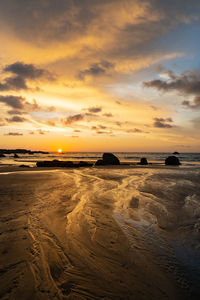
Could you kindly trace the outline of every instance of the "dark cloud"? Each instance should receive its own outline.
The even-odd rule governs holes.
[[[9,123],[15,122],[18,123],[26,121],[26,118],[21,117],[16,115],[16,116],[11,117],[13,118],[6,118],[6,121]]]
[[[102,135],[100,134],[104,135],[102,134],[109,135],[113,135],[113,132],[111,131],[104,131],[98,130],[97,129],[96,134]]]
[[[174,126],[169,123],[171,123],[174,121],[170,118],[165,118],[167,119],[161,118],[154,118],[154,121],[153,126],[159,128],[171,128]]]
[[[3,96],[0,95],[0,102],[1,102],[8,106],[13,108],[13,110],[7,112],[10,114],[24,114],[28,112],[39,111],[51,112],[56,110],[56,108],[52,106],[50,107],[41,107],[34,98],[32,101],[32,102],[27,101],[24,97],[19,96],[15,96],[11,95]]]
[[[91,107],[87,109],[90,113],[97,113],[102,111],[102,108],[100,107]]]
[[[20,115],[27,114],[27,112],[15,109],[16,110],[11,110],[7,112],[8,114],[13,115]]]
[[[98,131],[100,128],[102,130],[107,129],[107,126],[102,125],[98,125],[96,126],[92,126],[91,129],[94,130]]]
[[[166,80],[168,81],[158,79],[147,82],[144,82],[144,86],[156,88],[156,89],[165,91],[176,90],[182,93],[189,94],[196,94],[200,93],[200,73],[195,71],[185,71],[179,75],[176,75],[173,71],[169,70],[168,72],[169,80]]]
[[[77,122],[83,120],[85,115],[83,114],[78,114],[70,116],[69,116],[62,120],[65,125],[69,125],[75,122]]]
[[[186,107],[192,109],[199,109],[200,107],[200,72],[194,70],[192,71],[185,71],[179,75],[175,74],[173,71],[169,70],[167,72],[169,79],[170,80],[162,80],[158,79],[143,83],[145,87],[150,87],[167,92],[173,90],[180,92],[183,94],[192,95],[196,95],[192,101],[185,100],[181,103]]]
[[[21,90],[25,90],[29,88],[27,87],[25,79],[18,76],[13,76],[15,77],[11,77],[5,78],[3,83],[0,83],[0,91],[7,91],[14,90],[14,91]]]
[[[79,79],[83,80],[87,75],[96,76],[105,74],[108,70],[114,67],[114,64],[110,62],[106,61],[101,61],[103,62],[95,63],[91,64],[89,68],[79,72],[78,77]]]
[[[10,132],[6,134],[3,135],[8,136],[23,136],[23,133],[14,132]]]
[[[24,109],[25,98],[24,98],[20,96],[15,96],[10,95],[6,96],[0,96],[0,102],[1,102],[15,109]]]
[[[35,65],[31,64],[26,64],[22,62],[15,62],[15,63],[8,65],[3,69],[5,73],[6,72],[9,72],[18,76],[25,79],[30,79],[34,80],[39,78],[44,77],[50,80],[54,79],[53,78],[50,72],[46,70],[41,68],[37,68]]]
[[[42,78],[44,78],[48,80],[54,80],[54,78],[50,72],[44,69],[38,68],[35,65],[31,64],[25,64],[22,62],[18,62],[11,64],[4,67],[3,70],[4,73],[11,73],[12,75],[4,79],[3,83],[0,83],[0,91],[8,91],[12,90],[16,91],[21,90],[25,90],[29,89],[27,82],[29,80],[36,80]]]
[[[133,128],[135,129],[130,129],[125,132],[129,133],[143,133],[143,131],[137,128]]]
[[[200,96],[196,96],[193,100],[193,102],[189,101],[186,101],[186,100],[182,102],[183,105],[191,109],[200,109]]]

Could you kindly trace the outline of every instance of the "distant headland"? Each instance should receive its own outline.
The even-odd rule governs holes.
[[[32,155],[36,153],[45,154],[49,154],[49,152],[39,151],[33,151],[25,149],[0,149],[0,155],[11,154],[28,154]]]

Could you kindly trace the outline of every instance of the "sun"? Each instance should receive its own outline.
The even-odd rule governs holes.
[[[57,151],[58,153],[62,153],[62,149],[58,149]]]

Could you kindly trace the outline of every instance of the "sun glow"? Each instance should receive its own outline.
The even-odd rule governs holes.
[[[61,154],[62,153],[62,149],[58,149],[57,152]]]

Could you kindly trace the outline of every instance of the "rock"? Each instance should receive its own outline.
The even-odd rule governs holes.
[[[54,159],[56,160],[50,161],[38,161],[36,164],[37,167],[78,167],[78,164],[75,164],[71,161],[61,161]]]
[[[110,153],[104,153],[102,159],[103,157],[103,164],[106,165],[120,165],[120,161],[119,160],[114,154]]]
[[[95,164],[96,166],[100,166],[105,165],[102,159],[98,159],[100,160],[97,160]]]
[[[19,156],[15,153],[13,157],[15,158],[19,158]]]
[[[174,155],[179,155],[181,153],[174,151],[176,152],[173,152]]]
[[[2,153],[0,153],[0,158],[6,157],[7,156]]]
[[[165,161],[165,165],[180,165],[181,164],[179,160],[176,156],[170,156],[166,158]]]
[[[146,158],[144,156],[142,159],[141,157],[140,164],[141,165],[148,165],[148,162]]]
[[[89,163],[85,161],[80,161],[78,165],[80,167],[90,167],[94,165],[91,163]]]
[[[26,168],[30,168],[30,166],[29,165],[25,165],[21,164],[23,165],[19,165],[19,167]]]

